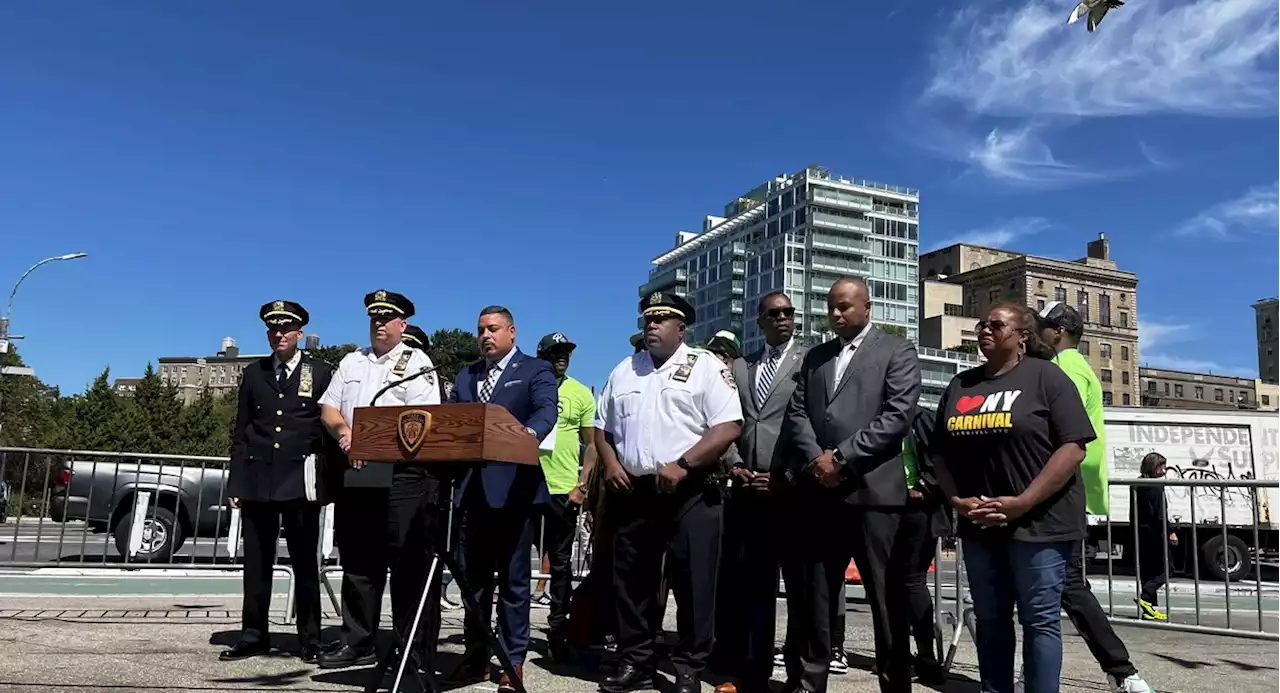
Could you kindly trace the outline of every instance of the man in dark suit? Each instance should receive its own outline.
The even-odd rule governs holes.
[[[331,381],[332,367],[305,355],[297,347],[310,316],[302,306],[290,301],[275,301],[261,306],[260,317],[267,326],[267,338],[273,353],[247,367],[242,374],[233,436],[228,491],[230,505],[241,510],[244,544],[244,572],[243,631],[237,644],[220,654],[221,660],[237,660],[269,652],[268,618],[273,566],[282,522],[295,576],[295,603],[301,660],[315,663],[320,649],[320,602],[318,561],[319,515],[326,498],[323,475],[326,443],[318,400]]]
[[[470,593],[464,596],[476,609],[467,611],[464,658],[450,678],[457,682],[472,682],[485,679],[488,659],[486,631],[492,608],[495,570],[500,594],[499,639],[519,678],[523,679],[523,665],[530,638],[531,535],[528,529],[534,506],[551,498],[540,466],[490,462],[471,465],[462,475],[453,499],[461,514],[458,549]],[[558,412],[558,386],[550,363],[524,355],[515,345],[516,330],[511,313],[500,305],[483,308],[478,320],[477,337],[483,358],[459,372],[449,403],[491,403],[505,407],[533,438],[541,441],[555,428]],[[513,691],[515,686],[504,671],[499,680],[498,691]]]
[[[828,320],[838,338],[812,348],[803,360],[782,433],[794,453],[784,472],[794,488],[793,532],[799,555],[784,564],[789,616],[786,655],[789,690],[825,692],[832,644],[830,600],[843,592],[844,574],[851,557],[858,564],[872,612],[880,689],[885,693],[910,691],[909,624],[905,616],[904,582],[890,559],[902,509],[907,504],[907,486],[901,452],[920,390],[920,373],[915,349],[908,341],[881,331],[870,323],[871,303],[865,281],[846,277],[835,283],[828,293]]]
[[[774,291],[761,300],[756,322],[766,338],[762,351],[734,363],[734,378],[737,383],[744,418],[740,440],[729,451],[731,486],[726,503],[717,614],[715,656],[717,666],[738,679],[741,693],[766,693],[772,672],[779,557],[778,550],[785,539],[780,530],[781,514],[769,487],[773,472],[783,459],[779,439],[788,404],[795,388],[794,377],[807,349],[793,340],[795,309],[786,294]]]

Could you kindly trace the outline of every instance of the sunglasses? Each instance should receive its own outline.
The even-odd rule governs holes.
[[[792,318],[795,312],[795,307],[784,307],[782,308],[778,308],[768,309],[765,313],[766,316],[772,319],[777,319],[781,317]]]
[[[981,332],[989,328],[992,333],[997,332],[1011,326],[1011,324],[1001,320],[995,319],[997,320],[982,320],[977,322],[975,328],[976,332]]]

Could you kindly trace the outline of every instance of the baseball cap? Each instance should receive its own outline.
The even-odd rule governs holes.
[[[565,347],[571,351],[576,348],[576,344],[567,338],[563,333],[558,332],[545,335],[538,343],[537,352],[540,353],[547,351],[555,347]]]
[[[726,330],[721,330],[714,334],[708,341],[706,347],[708,350],[716,353],[721,353],[733,359],[741,358],[741,344],[737,337],[733,332]]]
[[[1074,338],[1078,338],[1083,335],[1084,321],[1076,309],[1059,301],[1053,301],[1046,304],[1038,315],[1040,328],[1048,327],[1061,329]]]

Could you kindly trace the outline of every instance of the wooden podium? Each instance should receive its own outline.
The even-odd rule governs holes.
[[[421,406],[358,407],[353,412],[352,444],[348,455],[350,459],[388,463],[466,461],[502,462],[539,465],[538,441],[504,408],[498,405],[470,403]]]
[[[539,443],[505,408],[492,404],[457,404],[360,407],[354,409],[349,459],[373,463],[494,462],[539,465]],[[408,634],[397,633],[393,625],[396,645],[380,657],[365,687],[366,693],[376,693],[398,650],[402,650],[391,693],[397,693],[410,661],[418,659],[412,649],[401,644],[413,642],[436,574],[437,560],[449,569],[463,596],[463,606],[475,619],[480,610],[471,595],[464,575],[453,559],[450,547],[434,558]],[[484,627],[491,652],[495,653],[503,670],[513,682],[517,693],[525,693],[525,688],[489,624],[485,622]],[[428,663],[425,671],[412,670],[424,690],[442,691]],[[453,495],[447,492],[441,495],[447,499]]]

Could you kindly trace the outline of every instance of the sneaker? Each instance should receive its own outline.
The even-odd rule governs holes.
[[[1122,680],[1118,679],[1112,675],[1108,675],[1108,681],[1114,693],[1152,693],[1152,690],[1148,683],[1139,675],[1135,673]]]
[[[551,599],[547,593],[543,592],[535,596],[531,601],[531,608],[549,608],[551,604]]]
[[[1138,599],[1137,602],[1142,611],[1142,620],[1148,620],[1159,621],[1163,622],[1168,620],[1167,614],[1151,603],[1146,600]]]
[[[842,675],[847,673],[849,669],[846,653],[840,649],[832,652],[832,658],[829,665],[829,673],[833,675]]]
[[[785,656],[783,650],[780,648],[775,648],[773,656],[773,667],[782,668],[786,666]]]
[[[454,601],[445,595],[441,595],[440,602],[441,609],[445,611],[454,611],[462,608],[462,604]]]

